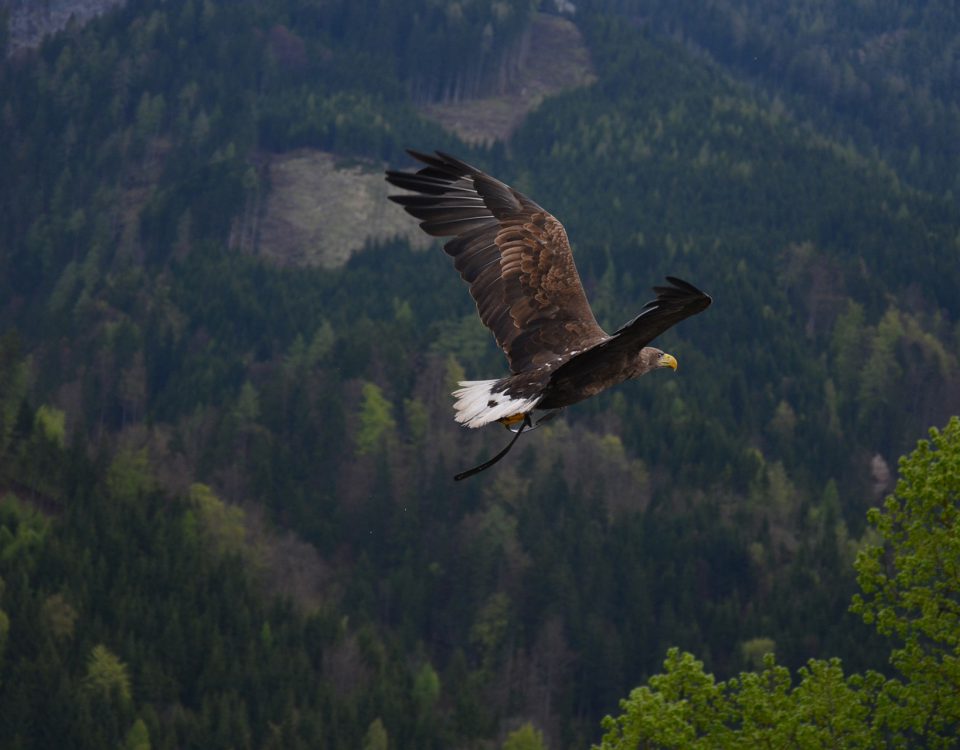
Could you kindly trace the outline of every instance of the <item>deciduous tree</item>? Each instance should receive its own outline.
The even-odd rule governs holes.
[[[882,633],[898,640],[890,659],[905,680],[889,679],[876,672],[845,676],[839,659],[811,660],[793,676],[768,653],[761,669],[718,683],[691,654],[671,649],[664,664],[665,671],[634,690],[621,704],[624,714],[604,719],[605,734],[598,750],[632,750],[636,748],[744,748],[760,746],[807,748],[885,748],[921,744],[926,747],[948,748],[960,745],[960,603],[960,418],[953,418],[944,430],[936,430],[900,463],[900,479],[893,494],[867,515],[884,544],[868,544],[860,553],[855,564],[863,594],[855,596],[852,609]]]

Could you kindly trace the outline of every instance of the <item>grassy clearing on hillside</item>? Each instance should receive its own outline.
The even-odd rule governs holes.
[[[269,167],[271,186],[260,230],[259,253],[280,265],[337,267],[370,242],[384,241],[402,235],[415,247],[428,247],[429,240],[399,207],[386,199],[389,187],[384,180],[381,164],[360,164],[340,165],[332,154],[311,150],[302,150],[275,156]]]
[[[431,104],[423,107],[424,114],[470,143],[487,143],[497,140],[506,140],[530,112],[537,108],[545,98],[569,89],[591,84],[596,79],[587,49],[578,28],[567,18],[539,13],[532,22],[524,61],[515,80],[510,85],[507,91],[501,95],[441,104]]]

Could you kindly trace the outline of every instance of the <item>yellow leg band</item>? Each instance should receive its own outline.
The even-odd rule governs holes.
[[[523,421],[525,416],[522,412],[517,414],[513,415],[499,419],[498,422],[505,425],[513,425]]]

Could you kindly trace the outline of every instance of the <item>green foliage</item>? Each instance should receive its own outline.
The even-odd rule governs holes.
[[[246,381],[242,386],[234,411],[234,415],[241,425],[252,423],[258,418],[260,411],[258,396],[256,390],[250,382]]]
[[[885,687],[883,676],[871,672],[865,677],[845,676],[838,660],[812,660],[798,671],[798,682],[794,685],[789,670],[776,664],[772,655],[767,655],[762,671],[741,673],[739,677],[718,683],[691,654],[671,649],[664,663],[664,673],[651,678],[647,686],[635,689],[621,705],[624,713],[615,719],[607,716],[604,723],[605,734],[599,748],[606,750],[626,750],[640,747],[679,748],[747,748],[760,746],[803,748],[869,748],[898,746],[896,739],[888,746],[884,731],[876,726],[876,708]]]
[[[545,750],[546,746],[544,742],[543,734],[530,723],[528,722],[508,734],[502,746],[502,750]]]
[[[429,663],[424,663],[416,673],[413,686],[413,698],[418,711],[421,716],[426,717],[433,711],[440,696],[441,686],[439,676]]]
[[[33,507],[21,501],[13,494],[0,495],[0,560],[8,561],[20,558],[30,558],[42,547],[49,529],[49,524],[46,518]]]
[[[204,538],[219,555],[233,554],[252,556],[252,546],[248,543],[244,512],[241,508],[228,505],[217,496],[209,486],[195,482],[189,489],[189,502],[194,507]]]
[[[382,449],[384,443],[392,434],[396,427],[395,421],[392,415],[392,404],[384,397],[380,388],[372,383],[364,383],[362,390],[362,401],[358,417],[359,423],[355,439],[358,454],[363,455]]]
[[[775,643],[772,639],[760,637],[747,640],[741,644],[741,651],[745,662],[756,670],[762,667],[765,656],[775,652]]]
[[[124,741],[123,750],[151,750],[151,746],[148,729],[142,718],[137,718],[127,734]]]
[[[370,723],[363,741],[363,750],[387,750],[389,746],[388,735],[381,719],[378,717]]]
[[[954,417],[943,430],[931,429],[930,440],[921,440],[915,450],[900,461],[900,476],[895,490],[880,508],[870,509],[869,520],[884,542],[883,546],[872,544],[865,547],[857,557],[858,580],[863,593],[855,597],[853,609],[885,635],[894,636],[898,644],[891,654],[891,662],[908,681],[909,726],[928,739],[930,746],[951,746],[946,737],[955,737],[960,724],[960,568],[960,418]]]
[[[88,658],[84,685],[90,692],[109,701],[129,702],[132,696],[131,687],[131,681],[127,665],[123,662],[103,644],[98,644],[92,650]]]
[[[470,638],[477,647],[482,656],[483,664],[490,669],[496,662],[499,650],[503,647],[510,621],[509,614],[510,600],[503,592],[497,592],[490,597],[479,611],[478,618],[471,629]]]
[[[430,415],[425,405],[420,399],[404,399],[403,409],[406,431],[411,441],[418,445],[423,445],[430,429]]]
[[[39,431],[41,436],[61,448],[64,446],[66,438],[65,423],[65,413],[57,409],[42,405],[35,414],[36,426]]]
[[[957,599],[960,590],[960,418],[954,417],[943,430],[932,429],[930,441],[921,441],[915,451],[900,461],[901,476],[894,494],[867,515],[885,545],[867,544],[857,557],[856,565],[863,594],[854,596],[853,608],[884,635],[895,636],[902,644],[892,649],[891,662],[906,678],[903,683],[874,672],[845,676],[839,659],[811,660],[798,671],[795,685],[788,669],[777,664],[772,654],[765,655],[762,670],[718,683],[691,654],[670,649],[662,672],[621,702],[623,715],[605,718],[602,750],[622,750],[652,746],[665,748],[830,747],[859,748],[904,747],[916,741],[927,747],[957,747],[960,703]],[[752,642],[750,647],[754,652],[762,643]]]
[[[147,453],[145,449],[135,451],[125,449],[117,453],[106,472],[106,484],[109,494],[118,500],[125,501],[132,501],[156,488],[156,484]]]
[[[45,599],[42,606],[41,618],[45,627],[57,641],[63,641],[70,640],[74,634],[79,614],[66,600],[62,594],[56,592]]]

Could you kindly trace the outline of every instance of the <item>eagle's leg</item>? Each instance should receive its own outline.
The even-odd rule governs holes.
[[[529,428],[528,431],[533,431],[543,424],[551,420],[557,416],[563,411],[563,407],[548,410],[541,416],[534,421],[530,419],[534,412],[526,414],[522,413],[501,419],[496,421],[502,424],[511,432],[516,432],[520,429],[523,429],[523,422]]]
[[[523,428],[521,423],[526,423],[526,426],[529,426],[529,418],[527,414],[521,412],[507,417],[502,418],[497,421],[511,431],[516,432],[519,428]]]
[[[505,456],[513,446],[525,428],[529,427],[531,423],[529,415],[524,414],[522,423],[509,444],[500,452],[495,456],[487,461],[471,469],[454,476],[455,481],[460,481],[481,472],[495,464]]]

